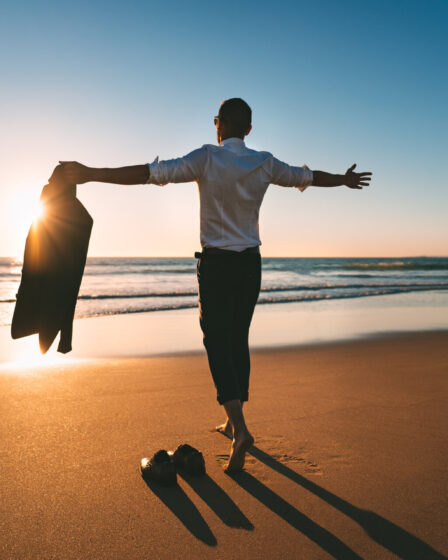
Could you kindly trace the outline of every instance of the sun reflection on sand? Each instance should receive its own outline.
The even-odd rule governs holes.
[[[23,370],[23,373],[29,373],[38,368],[40,369],[44,367],[59,365],[64,365],[78,361],[61,354],[59,354],[54,351],[51,351],[43,356],[39,349],[37,335],[34,335],[20,340],[20,348],[15,356],[11,357],[10,361],[0,364],[0,370]]]

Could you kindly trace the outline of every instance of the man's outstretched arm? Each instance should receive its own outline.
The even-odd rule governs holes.
[[[111,183],[125,185],[135,185],[148,183],[149,175],[149,168],[148,164],[130,166],[115,168],[97,168],[89,167],[77,162],[60,161],[59,163],[62,164],[65,177],[71,184],[82,184],[88,182],[98,182]]]
[[[312,185],[314,186],[329,187],[340,186],[344,185],[350,188],[357,189],[361,189],[365,186],[369,186],[372,173],[368,172],[357,173],[353,171],[357,164],[353,164],[344,175],[333,174],[317,170],[313,172],[313,180]]]

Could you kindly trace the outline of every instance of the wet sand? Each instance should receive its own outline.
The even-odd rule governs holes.
[[[438,559],[447,557],[448,482],[446,433],[448,428],[448,331],[379,336],[366,339],[254,352],[250,401],[245,412],[256,442],[246,462],[245,471],[231,477],[222,472],[231,442],[212,428],[223,419],[203,353],[161,357],[89,360],[42,367],[3,368],[0,372],[1,414],[0,558],[5,559],[147,559],[208,558],[305,559]],[[162,488],[143,482],[138,470],[139,460],[161,448],[172,449],[184,441],[204,451],[208,474],[203,480],[180,476],[177,488]]]

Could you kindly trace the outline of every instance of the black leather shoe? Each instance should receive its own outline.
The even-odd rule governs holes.
[[[172,455],[173,462],[178,468],[183,469],[189,474],[196,476],[204,475],[206,471],[205,468],[205,462],[202,453],[193,447],[187,444],[182,444],[176,449]]]
[[[166,450],[160,450],[155,453],[151,459],[145,458],[141,459],[140,469],[142,476],[145,480],[153,480],[165,486],[169,486],[177,484],[177,475],[175,467],[171,459]]]

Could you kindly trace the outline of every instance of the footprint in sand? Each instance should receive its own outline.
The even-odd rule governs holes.
[[[303,466],[306,474],[319,476],[324,473],[317,463],[302,456],[286,454],[287,453],[278,453],[278,448],[274,451],[273,446],[263,445],[262,448],[267,453],[274,459],[280,463],[290,467],[297,465]],[[263,462],[260,462],[248,452],[247,454],[245,463],[246,467],[250,465],[256,467],[261,467]],[[229,454],[217,454],[216,456],[217,462],[223,465],[229,461]]]
[[[309,474],[318,475],[322,475],[323,473],[322,471],[317,464],[309,461],[306,462],[305,471]]]
[[[274,437],[257,438],[257,443],[261,443],[260,448],[271,456],[275,460],[287,466],[293,467],[295,465],[300,465],[305,468],[306,474],[321,475],[323,474],[322,470],[317,463],[309,458],[309,453],[306,449],[306,445],[303,445],[294,450],[294,453],[290,453],[280,452],[280,449],[290,446],[283,436],[272,436]]]
[[[216,458],[219,464],[226,464],[229,460],[229,454],[216,454]],[[245,465],[251,464],[255,464],[258,462],[255,458],[248,454],[246,454]]]

